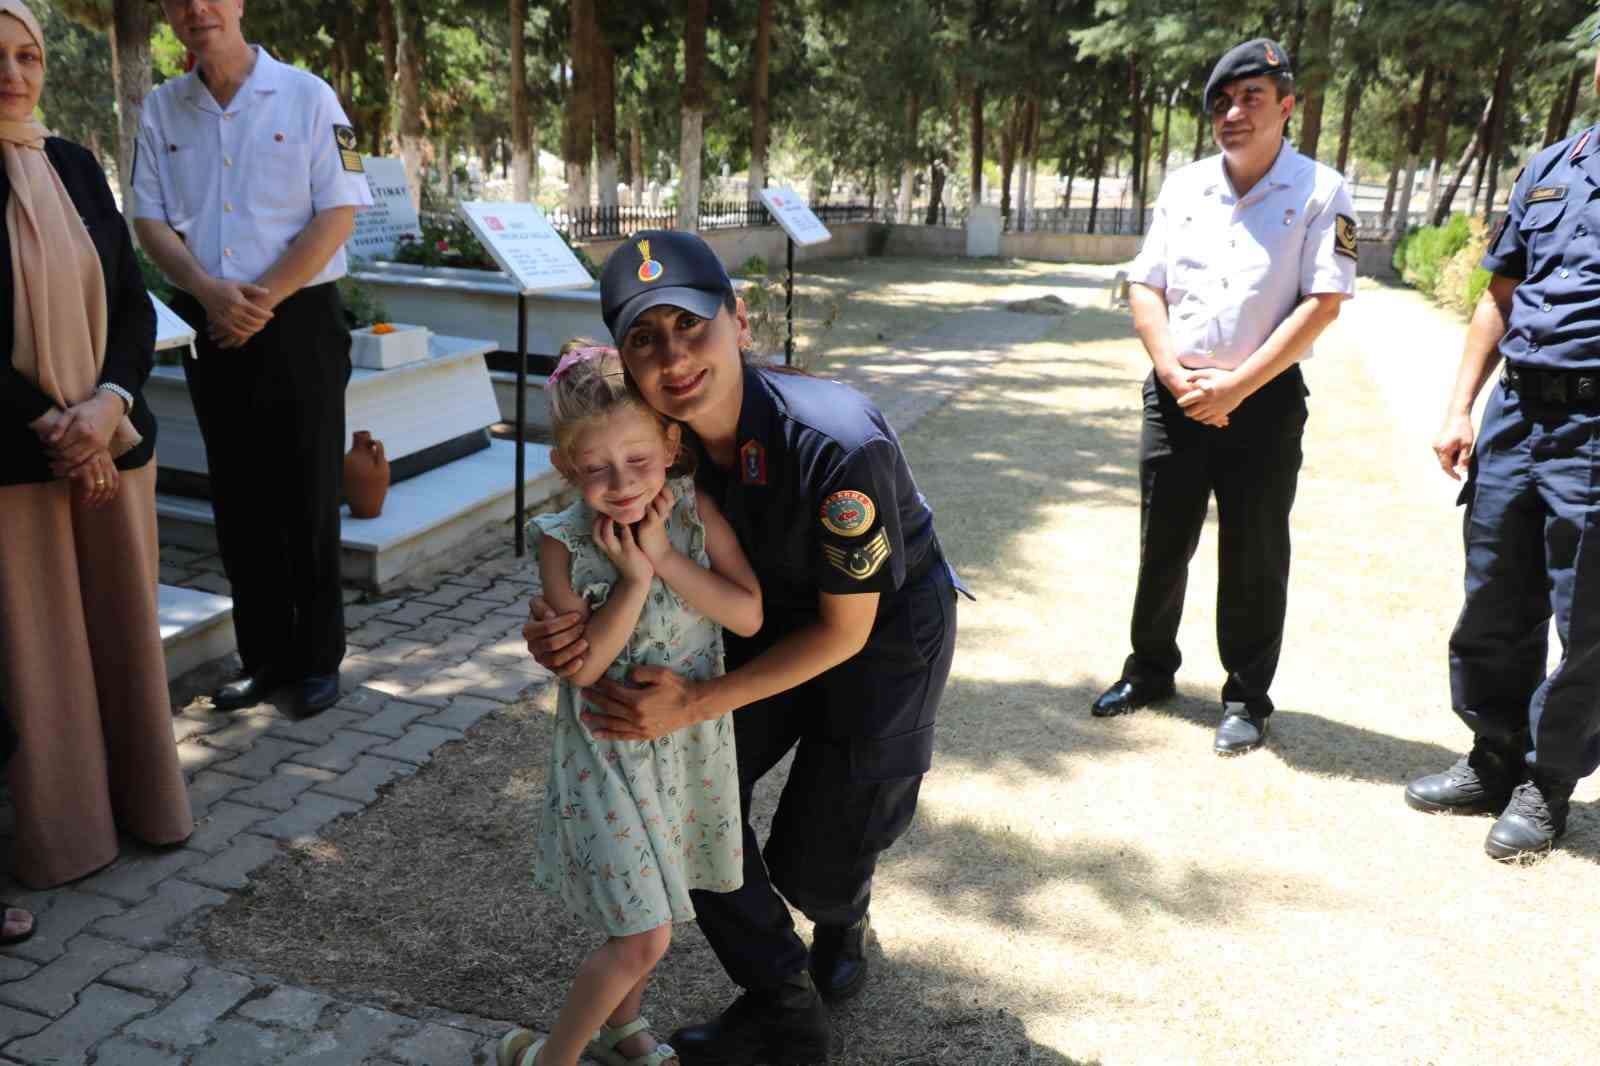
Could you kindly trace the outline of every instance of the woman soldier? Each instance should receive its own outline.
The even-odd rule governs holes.
[[[943,558],[929,506],[917,488],[896,435],[874,404],[846,385],[749,363],[741,351],[752,343],[748,315],[717,255],[697,235],[646,230],[611,254],[601,278],[602,312],[634,383],[653,408],[687,426],[699,451],[698,485],[717,500],[758,574],[766,611],[765,625],[753,639],[728,635],[726,675],[692,682],[662,667],[637,668],[629,686],[603,681],[586,691],[591,707],[583,717],[598,738],[650,739],[734,710],[744,825],[744,886],[734,893],[695,893],[697,920],[730,977],[746,991],[723,1015],[670,1037],[685,1065],[825,1062],[830,1042],[825,1000],[839,1001],[859,991],[866,975],[865,945],[872,875],[879,855],[907,829],[932,755],[936,713],[954,653],[958,580]],[[538,661],[563,676],[579,668],[586,650],[580,615],[557,616],[536,599],[525,634]],[[748,821],[752,789],[793,748],[797,752],[763,851]],[[810,952],[796,934],[784,898],[816,924]]]

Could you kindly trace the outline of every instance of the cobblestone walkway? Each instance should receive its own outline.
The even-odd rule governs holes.
[[[331,710],[299,722],[271,703],[224,715],[184,696],[226,676],[226,667],[200,671],[176,684],[184,709],[173,722],[197,823],[196,834],[181,848],[158,852],[129,843],[115,865],[70,887],[34,894],[6,885],[5,897],[36,912],[35,938],[0,954],[0,1062],[45,1066],[358,1066],[480,1066],[492,1062],[492,1042],[508,1023],[439,1012],[411,1017],[332,997],[202,955],[187,934],[208,909],[249,888],[252,874],[292,844],[314,839],[331,821],[362,812],[386,785],[417,772],[443,746],[463,739],[476,723],[549,678],[527,655],[519,633],[531,587],[524,564],[498,543],[415,589],[371,601],[347,592],[350,653],[341,670],[344,696]],[[1057,319],[995,310],[965,313],[877,360],[857,360],[830,372],[873,396],[902,434],[949,399],[968,377],[1003,359],[1010,346],[1038,340]],[[229,590],[217,557],[171,546],[162,551],[162,581],[226,595]],[[1104,303],[1097,268],[1063,268],[1079,284],[1077,303]]]

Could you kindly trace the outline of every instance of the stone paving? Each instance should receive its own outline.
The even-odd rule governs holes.
[[[252,874],[294,844],[311,840],[337,819],[358,814],[378,799],[385,787],[414,773],[484,718],[550,679],[528,656],[520,635],[532,586],[526,563],[514,558],[499,530],[492,544],[410,590],[375,599],[347,590],[348,656],[342,669],[343,698],[323,714],[298,722],[272,703],[224,715],[184,696],[226,676],[227,663],[176,681],[181,711],[172,722],[197,821],[196,833],[178,850],[154,851],[129,844],[113,866],[67,888],[31,894],[9,884],[6,898],[36,912],[37,935],[0,955],[0,1062],[48,1066],[465,1066],[492,1063],[492,1044],[508,1023],[441,1012],[404,1015],[306,989],[225,961],[204,958],[188,934],[207,912],[250,886]],[[828,372],[874,396],[902,434],[953,396],[967,378],[1004,358],[1008,347],[1043,337],[1055,318],[995,310],[963,314],[877,360],[857,360]],[[169,545],[162,550],[161,581],[225,595],[230,591],[217,556]],[[1099,270],[1071,267],[1072,302],[1090,306],[1105,300]]]
[[[362,812],[390,784],[412,774],[484,718],[549,678],[527,655],[520,633],[531,588],[526,565],[500,544],[502,529],[491,546],[416,588],[370,601],[352,590],[346,610],[350,651],[342,670],[343,696],[333,709],[299,722],[271,703],[224,715],[182,695],[224,675],[225,666],[175,683],[182,710],[172,722],[197,822],[196,833],[178,850],[157,851],[129,843],[113,866],[66,888],[31,894],[11,885],[5,897],[36,912],[35,938],[0,955],[0,1063],[61,1066],[189,1066],[275,1064],[438,1066],[490,1063],[493,1042],[507,1024],[440,1012],[415,1018],[332,997],[200,955],[187,932],[230,894],[247,890],[253,873],[292,845],[313,839],[335,820]],[[227,594],[217,558],[171,546],[163,549],[163,580]]]

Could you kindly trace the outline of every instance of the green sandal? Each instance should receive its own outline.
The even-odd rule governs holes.
[[[632,1036],[651,1028],[649,1022],[641,1016],[616,1028],[603,1024],[596,1036],[586,1049],[587,1054],[611,1066],[665,1066],[669,1063],[678,1063],[677,1053],[667,1044],[658,1042],[655,1048],[644,1055],[629,1059],[615,1049],[620,1043]]]
[[[536,1059],[538,1051],[546,1041],[532,1031],[524,1028],[515,1028],[502,1036],[496,1047],[496,1066],[532,1066]],[[524,1051],[533,1050],[535,1058],[524,1062]]]

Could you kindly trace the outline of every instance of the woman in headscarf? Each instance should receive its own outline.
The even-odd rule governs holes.
[[[0,347],[10,346],[0,365],[0,694],[19,742],[9,772],[16,822],[15,877],[28,887],[45,888],[80,878],[117,859],[119,829],[154,846],[185,841],[194,825],[174,741],[157,607],[159,561],[155,507],[154,420],[140,393],[153,364],[154,317],[128,233],[101,168],[89,150],[51,135],[33,116],[46,76],[46,46],[38,21],[21,0],[0,0]]]

